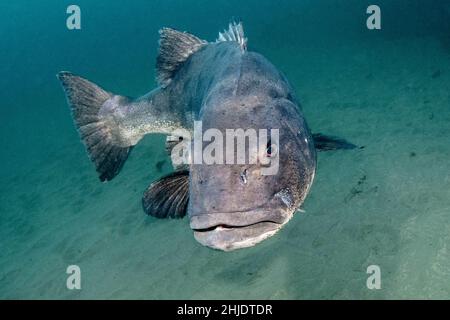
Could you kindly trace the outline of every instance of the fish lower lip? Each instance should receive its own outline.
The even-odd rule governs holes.
[[[273,221],[267,220],[263,220],[265,221],[261,221],[254,223],[246,225],[236,225],[236,226],[224,224],[220,224],[206,228],[198,229],[193,229],[193,231],[198,232],[208,232],[213,231],[220,228],[225,229],[234,229],[245,228],[263,223],[267,223],[280,224],[280,223]]]

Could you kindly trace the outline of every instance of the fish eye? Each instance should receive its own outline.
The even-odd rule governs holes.
[[[276,144],[272,144],[271,140],[269,140],[266,146],[266,156],[269,157],[273,157],[277,155],[278,149]]]

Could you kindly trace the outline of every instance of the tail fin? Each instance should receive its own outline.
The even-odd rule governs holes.
[[[89,157],[94,164],[99,175],[100,181],[109,181],[118,174],[127,158],[132,147],[125,147],[118,145],[113,136],[113,125],[105,121],[105,117],[99,114],[100,109],[107,100],[113,97],[113,94],[107,92],[98,86],[82,78],[67,72],[60,72],[57,76],[61,82],[67,98],[68,103],[71,109],[74,121],[81,138],[86,147]]]
[[[317,134],[313,134],[313,138],[315,147],[318,151],[326,151],[344,149],[352,149],[357,148],[357,146],[349,142],[344,139],[332,136],[322,135],[324,134],[318,133]]]

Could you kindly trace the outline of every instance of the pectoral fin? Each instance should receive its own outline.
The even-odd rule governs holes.
[[[313,134],[313,138],[315,147],[318,151],[325,151],[345,149],[352,149],[357,148],[357,146],[349,142],[344,139],[333,136],[329,136],[321,134],[322,133],[316,133],[318,134]]]
[[[186,213],[189,196],[189,171],[176,171],[152,183],[144,193],[142,200],[143,208],[146,214],[159,218],[183,218]]]

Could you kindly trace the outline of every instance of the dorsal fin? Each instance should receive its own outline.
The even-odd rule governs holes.
[[[159,31],[160,35],[159,48],[159,53],[157,59],[157,82],[163,87],[167,86],[181,65],[194,53],[207,44],[207,42],[198,38],[195,36],[186,32],[182,32],[169,28],[164,28]]]
[[[219,35],[216,41],[216,42],[233,41],[238,43],[243,51],[247,51],[247,39],[244,34],[243,27],[241,22],[237,23],[235,22],[231,22],[229,26],[228,30],[224,30],[224,32],[219,32]]]

